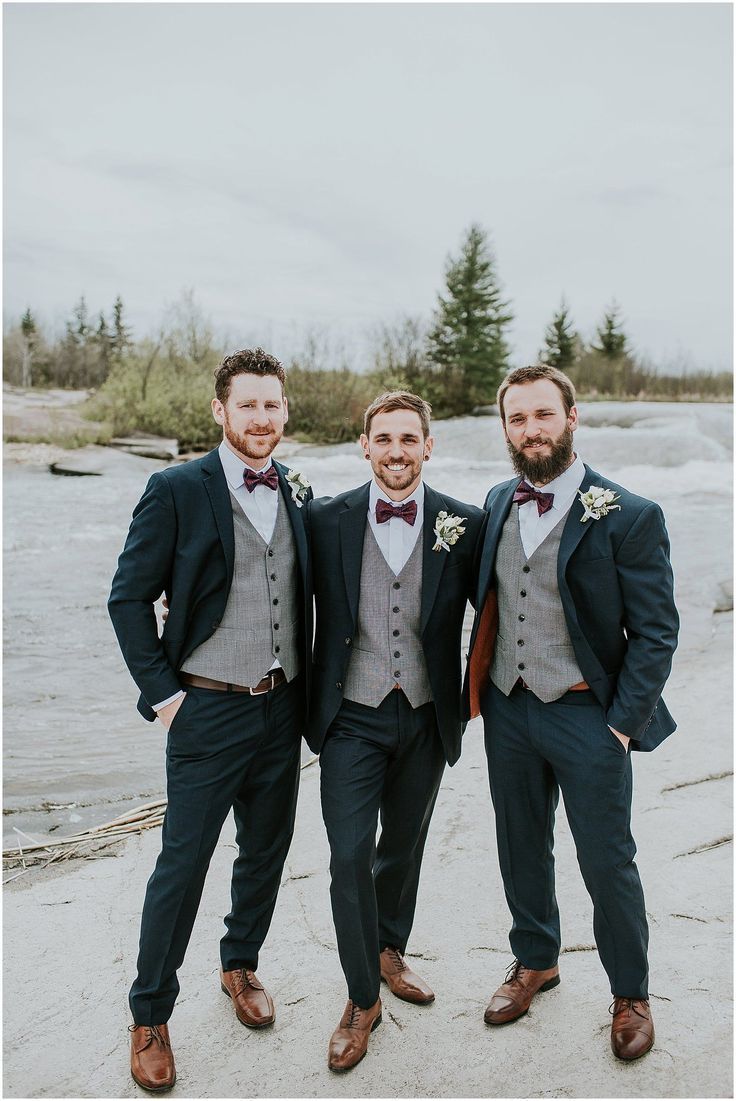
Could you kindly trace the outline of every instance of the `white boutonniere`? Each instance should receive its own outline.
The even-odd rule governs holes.
[[[620,498],[613,490],[591,485],[586,492],[578,489],[578,495],[585,511],[580,523],[584,523],[589,519],[597,520],[607,515],[610,511],[620,510],[621,506],[613,503]]]
[[[307,495],[307,491],[310,489],[310,483],[306,477],[296,470],[288,469],[285,476],[291,490],[292,498],[297,507],[301,508]]]
[[[438,552],[443,549],[448,552],[466,530],[462,525],[466,518],[449,514],[443,510],[438,513],[434,528],[434,533],[438,539],[433,547],[433,551]]]

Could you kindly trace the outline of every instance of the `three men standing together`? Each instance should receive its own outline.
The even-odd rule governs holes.
[[[113,585],[109,608],[126,661],[141,691],[140,712],[167,725],[167,809],[161,854],[148,886],[142,921],[138,975],[131,991],[133,1078],[147,1090],[165,1090],[176,1078],[167,1025],[178,990],[177,975],[192,928],[209,860],[229,809],[234,809],[238,847],[232,882],[232,908],[221,947],[221,982],[243,1024],[261,1028],[274,1022],[274,1005],[255,975],[293,829],[301,734],[321,757],[323,814],[331,849],[332,909],[349,1001],[328,1049],[331,1070],[347,1070],[362,1058],[381,1013],[380,980],[404,1000],[427,1005],[435,996],[403,959],[414,915],[423,849],[444,766],[459,759],[461,737],[460,642],[467,598],[477,606],[464,695],[466,718],[482,709],[502,873],[513,920],[511,943],[516,962],[486,1011],[487,1024],[502,1024],[525,1013],[535,993],[556,984],[560,941],[551,852],[554,811],[562,789],[584,879],[593,900],[596,940],[614,994],[613,1052],[634,1059],[651,1048],[654,1033],[647,999],[646,920],[630,830],[631,774],[629,747],[651,749],[675,727],[660,698],[678,631],[662,511],[587,469],[571,448],[578,417],[570,380],[547,366],[512,371],[498,392],[502,425],[519,478],[490,491],[484,511],[437,493],[422,482],[422,467],[432,452],[428,405],[419,397],[401,392],[383,395],[367,411],[361,445],[374,474],[370,483],[335,498],[314,501],[304,479],[270,459],[288,417],[283,368],[259,349],[229,356],[217,371],[213,416],[223,428],[223,443],[207,457],[153,476],[136,511]],[[171,611],[159,640],[153,603],[164,591]],[[312,586],[317,610],[311,694]]]

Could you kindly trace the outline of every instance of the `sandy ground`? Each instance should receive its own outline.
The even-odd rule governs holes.
[[[325,1063],[326,1044],[343,1008],[345,993],[334,942],[328,902],[328,852],[319,807],[318,765],[304,769],[297,826],[275,917],[258,969],[278,1004],[275,1027],[260,1033],[241,1028],[217,983],[218,943],[228,899],[233,829],[227,822],[214,858],[187,959],[180,973],[182,992],[170,1027],[178,1066],[177,1097],[732,1097],[731,925],[732,851],[730,843],[702,849],[731,834],[731,742],[730,693],[731,614],[714,615],[712,643],[679,659],[666,697],[681,727],[654,755],[637,754],[634,825],[651,929],[652,1002],[658,1036],[653,1052],[635,1065],[620,1064],[609,1051],[608,985],[592,944],[591,915],[562,809],[557,828],[558,892],[563,922],[562,984],[537,999],[526,1019],[493,1031],[482,1024],[483,1008],[509,962],[507,914],[496,864],[480,722],[469,725],[460,764],[446,773],[426,852],[417,919],[408,955],[437,992],[436,1004],[423,1008],[406,1005],[384,990],[384,1019],[363,1062],[347,1076],[331,1075]],[[141,1093],[128,1075],[126,994],[135,957],[141,899],[159,844],[158,831],[127,841],[116,857],[83,862],[53,878],[22,878],[5,891],[5,1097],[126,1097]]]

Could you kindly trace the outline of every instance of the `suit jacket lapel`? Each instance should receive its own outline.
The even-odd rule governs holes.
[[[488,520],[479,569],[479,574],[476,606],[478,610],[482,609],[486,595],[491,585],[496,553],[502,530],[510,511],[514,493],[518,485],[518,479],[514,479],[512,483],[500,492],[494,501]]]
[[[303,581],[306,577],[307,563],[307,543],[302,511],[304,504],[299,507],[293,499],[291,487],[286,478],[286,466],[273,460],[273,464],[277,471],[279,482],[280,491],[285,504],[295,540],[298,561]]]
[[[354,628],[357,622],[363,549],[366,525],[368,521],[369,493],[370,483],[366,483],[350,495],[345,501],[345,506],[339,517],[339,532],[341,559],[345,588]]]
[[[420,629],[423,633],[429,619],[437,594],[440,581],[448,555],[447,551],[441,550],[436,552],[432,549],[436,541],[434,529],[439,510],[447,510],[442,497],[425,483],[423,527],[421,537],[423,541],[422,553],[423,559],[421,617]]]
[[[234,569],[234,533],[231,498],[218,450],[214,449],[202,461],[202,470],[205,488],[209,496],[216,524],[225,555],[227,571],[227,591],[230,591]]]
[[[565,522],[558,552],[558,585],[561,591],[567,591],[567,587],[564,581],[564,577],[569,559],[585,535],[593,526],[596,521],[589,520],[582,524],[584,510],[580,498],[576,495]],[[605,479],[585,464],[585,477],[581,485],[585,486],[605,484]]]

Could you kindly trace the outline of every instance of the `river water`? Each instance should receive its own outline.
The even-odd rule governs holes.
[[[163,794],[165,730],[142,720],[135,708],[138,693],[122,662],[105,606],[110,582],[134,506],[151,472],[166,464],[103,449],[88,448],[83,459],[104,471],[100,477],[58,477],[39,461],[16,461],[8,448],[4,470],[4,604],[5,626],[4,693],[4,845],[15,844],[16,828],[35,837],[51,832],[59,836],[112,818],[129,806]],[[711,642],[713,609],[722,602],[730,580],[732,555],[732,406],[710,404],[598,403],[580,407],[582,425],[576,435],[576,447],[587,463],[632,490],[660,501],[667,515],[683,630],[676,665]],[[436,423],[436,445],[425,476],[434,487],[480,506],[489,487],[511,475],[497,417],[479,417]],[[283,443],[276,455],[305,473],[318,495],[334,494],[366,480],[370,471],[357,445],[317,447]]]

